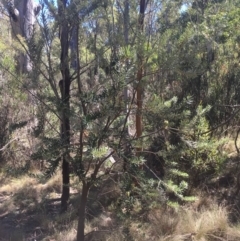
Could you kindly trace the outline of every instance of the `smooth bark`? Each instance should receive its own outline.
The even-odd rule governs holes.
[[[19,38],[19,36],[23,37],[28,42],[32,37],[34,25],[36,18],[39,13],[41,9],[41,7],[39,4],[35,4],[33,0],[14,0],[14,2],[5,3],[7,4],[7,8],[10,16],[12,28],[13,37],[23,45],[23,44]],[[17,69],[19,73],[26,73],[31,71],[32,69],[32,64],[30,59],[29,54],[27,49],[25,49],[25,53],[20,53],[16,56],[17,62]]]

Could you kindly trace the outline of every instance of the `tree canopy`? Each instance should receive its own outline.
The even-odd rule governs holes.
[[[43,163],[41,173],[44,178],[50,178],[61,165],[62,181],[61,212],[66,212],[70,198],[71,176],[76,176],[82,189],[79,204],[79,215],[77,233],[77,241],[84,241],[86,207],[90,190],[99,185],[108,177],[121,173],[118,185],[122,194],[117,203],[130,215],[133,205],[130,200],[139,200],[142,204],[147,206],[155,202],[156,196],[167,197],[164,202],[172,206],[195,200],[191,190],[212,175],[216,175],[226,164],[227,156],[220,151],[227,138],[233,138],[238,153],[237,141],[240,130],[238,123],[240,117],[239,104],[240,99],[239,36],[240,5],[239,1],[211,0],[180,0],[168,1],[142,0],[138,1],[128,0],[81,1],[73,0],[40,0],[38,4],[33,1],[5,1],[1,3],[0,28],[0,159],[3,168],[18,175],[24,172],[30,173],[32,162]],[[17,170],[13,171],[9,158],[16,159],[17,154],[19,159]],[[21,148],[19,155],[14,152],[15,148]],[[139,197],[144,193],[145,197]]]

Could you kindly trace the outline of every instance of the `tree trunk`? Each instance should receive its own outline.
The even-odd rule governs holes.
[[[70,96],[70,87],[71,81],[70,77],[68,57],[69,47],[69,26],[66,14],[66,1],[62,0],[59,4],[59,15],[61,19],[59,29],[60,29],[59,33],[61,46],[61,69],[62,79],[59,83],[60,88],[61,92],[62,102],[61,130],[61,138],[64,152],[62,160],[62,181],[63,183],[61,201],[61,207],[63,212],[67,210],[67,204],[69,197],[69,183],[70,185],[69,176],[69,164],[68,160],[69,152],[68,148],[70,144],[70,123],[69,119],[70,109],[70,102],[69,104]]]
[[[79,53],[74,54],[74,48],[78,49],[78,25],[74,26],[73,20],[69,19],[67,8],[71,8],[71,4],[75,4],[74,1],[60,0],[58,2],[59,28],[59,35],[61,47],[61,55],[60,59],[61,63],[61,69],[62,79],[59,83],[61,93],[63,108],[62,106],[61,121],[61,138],[63,147],[62,168],[62,180],[63,184],[61,202],[62,212],[67,210],[67,203],[69,198],[70,190],[69,186],[70,182],[69,173],[69,161],[68,163],[69,152],[68,148],[70,144],[70,123],[69,119],[70,111],[70,86],[71,82],[69,60],[69,51],[70,45],[69,40],[72,36],[71,41],[72,55],[70,59],[72,67],[77,68],[78,84],[80,88],[79,57]],[[95,9],[101,5],[101,1],[95,1],[86,8],[83,8],[79,13],[79,17],[77,12],[75,18],[81,17],[82,18]],[[72,35],[70,30],[73,26]]]
[[[3,2],[7,8],[10,17],[12,29],[12,35],[15,40],[23,47],[23,51],[18,51],[15,57],[16,61],[16,70],[18,74],[27,74],[32,72],[32,68],[33,64],[30,57],[29,49],[25,45],[19,36],[25,39],[27,44],[30,42],[33,36],[34,23],[35,23],[37,15],[38,15],[42,7],[38,4],[36,5],[33,0],[19,0],[9,1],[3,0]],[[33,110],[33,122],[29,124],[28,128],[31,130],[38,126],[38,120],[36,116],[37,109],[36,98],[36,90],[32,89],[27,92],[28,96],[29,107]]]
[[[70,193],[69,188],[70,181],[69,176],[69,164],[66,157],[64,156],[63,155],[62,168],[62,179],[63,185],[62,189],[61,204],[61,211],[64,212],[67,210],[68,201]]]
[[[31,39],[33,31],[33,27],[36,20],[36,16],[40,13],[41,8],[40,4],[36,5],[33,0],[14,0],[14,4],[12,0],[11,2],[4,1],[7,6],[7,7],[11,20],[12,29],[13,37],[19,41],[20,41],[17,36],[18,35],[19,35],[24,38],[28,41]],[[27,49],[26,48],[26,53],[18,53],[20,54],[16,57],[17,59],[17,71],[20,73],[26,73],[31,71],[32,69],[32,64],[30,60],[29,53],[27,53]]]
[[[137,103],[136,122],[136,137],[138,138],[142,136],[142,114],[143,94],[143,89],[141,81],[142,81],[143,73],[143,57],[140,49],[138,52],[138,61],[137,82],[138,82],[136,91],[137,93]],[[144,16],[146,5],[146,1],[144,0],[140,0],[140,10],[139,15],[138,26],[141,32],[143,32],[144,22]],[[138,147],[137,150],[137,151],[139,155],[142,150],[142,147]],[[142,43],[139,44],[142,45]]]
[[[83,182],[82,193],[80,202],[79,213],[78,223],[77,234],[77,241],[84,241],[84,237],[85,221],[86,208],[88,193],[89,193],[90,185],[85,182]]]
[[[124,3],[124,36],[125,46],[128,47],[129,41],[129,0],[125,0]],[[126,79],[126,86],[125,86],[123,94],[125,103],[125,114],[128,115],[129,108],[128,104],[129,98],[128,81],[127,77]],[[130,134],[129,117],[127,119],[127,129],[126,131],[128,136]],[[128,70],[129,65],[129,61],[127,59],[125,64],[126,64]]]

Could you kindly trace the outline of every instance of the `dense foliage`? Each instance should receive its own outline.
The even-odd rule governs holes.
[[[239,29],[240,7],[238,1],[213,0],[137,1],[130,0],[120,1],[52,1],[42,0],[40,11],[30,35],[14,35],[11,25],[15,20],[12,10],[15,1],[3,1],[0,19],[2,23],[0,27],[0,160],[3,169],[12,171],[12,166],[23,172],[31,172],[31,165],[36,165],[45,178],[52,176],[62,163],[63,177],[62,212],[66,211],[69,197],[69,175],[76,175],[82,186],[82,192],[79,210],[78,240],[83,240],[85,210],[88,194],[91,188],[102,184],[106,177],[120,173],[118,184],[122,194],[115,202],[124,215],[130,215],[137,200],[144,209],[166,203],[174,206],[194,199],[192,189],[221,171],[225,164],[226,156],[220,151],[228,136],[236,138],[240,130],[238,125],[240,89],[239,48]],[[25,56],[31,65],[31,70],[19,71],[17,56]],[[18,165],[12,165],[15,150],[20,152]]]

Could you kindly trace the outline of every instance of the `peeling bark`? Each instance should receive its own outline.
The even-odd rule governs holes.
[[[7,8],[10,16],[12,28],[13,37],[19,41],[21,41],[18,37],[18,35],[24,38],[28,42],[31,38],[33,33],[33,29],[36,18],[39,13],[41,9],[41,7],[39,4],[35,4],[33,0],[15,0],[7,3]],[[16,57],[17,59],[17,69],[19,73],[26,73],[31,71],[32,69],[32,63],[31,63],[29,55],[26,49],[25,53],[18,53],[20,54]]]

